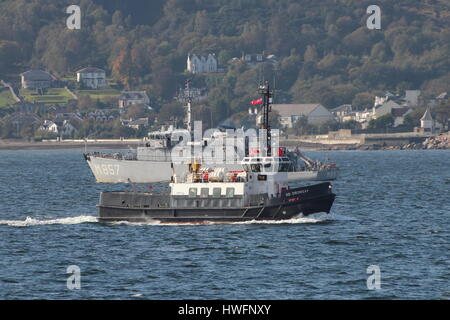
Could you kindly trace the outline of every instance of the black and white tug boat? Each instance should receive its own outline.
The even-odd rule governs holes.
[[[170,185],[170,193],[164,194],[156,194],[144,192],[103,192],[100,197],[99,210],[99,220],[103,222],[125,221],[134,222],[148,222],[154,220],[166,223],[236,222],[256,220],[285,220],[300,216],[304,216],[321,212],[329,213],[335,198],[330,182],[296,188],[290,188],[288,184],[288,172],[291,165],[290,159],[278,152],[271,152],[271,132],[269,124],[269,115],[272,98],[272,92],[267,83],[260,87],[260,92],[263,96],[263,120],[262,127],[266,133],[266,152],[244,157],[242,164],[243,170],[235,171],[227,171],[223,168],[208,169],[193,161],[189,167],[189,172],[184,176],[173,175]]]

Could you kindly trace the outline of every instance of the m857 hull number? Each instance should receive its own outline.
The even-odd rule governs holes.
[[[110,175],[118,175],[119,173],[119,165],[114,165],[110,164],[106,165],[107,164],[103,164],[101,165],[95,165],[95,169],[97,173],[97,174]]]

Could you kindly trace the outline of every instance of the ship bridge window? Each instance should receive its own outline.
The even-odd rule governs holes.
[[[235,192],[235,188],[226,188],[226,197],[234,197]]]
[[[213,196],[216,197],[220,197],[221,195],[221,188],[213,188]]]
[[[280,167],[279,172],[287,172],[289,171],[290,163],[280,163]]]
[[[189,197],[196,197],[197,195],[197,188],[189,188]]]
[[[251,164],[251,171],[254,172],[261,172],[261,164]]]

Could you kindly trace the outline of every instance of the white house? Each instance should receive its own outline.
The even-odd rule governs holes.
[[[87,87],[93,89],[101,88],[107,86],[106,76],[106,72],[102,69],[97,68],[93,67],[89,67],[76,71],[77,76],[77,82],[82,84]]]
[[[45,120],[43,124],[40,126],[39,130],[45,132],[58,134],[58,128],[57,124],[52,121],[49,120]]]
[[[278,112],[280,116],[280,124],[288,128],[292,128],[297,120],[304,116],[307,118],[309,124],[320,124],[324,123],[328,121],[334,121],[335,119],[333,115],[330,111],[320,104],[273,104],[271,109]]]
[[[398,100],[399,98],[398,96],[390,92],[386,92],[383,96],[376,96],[375,98],[374,107],[377,107],[382,105],[391,100]]]
[[[119,108],[123,109],[129,107],[127,106],[139,104],[148,105],[150,101],[148,96],[145,91],[138,91],[134,92],[130,91],[125,91],[127,92],[122,92],[122,94],[119,99]]]
[[[392,110],[396,108],[402,108],[402,106],[396,102],[392,100],[390,100],[380,105],[373,108],[373,118],[376,119],[387,114],[393,113],[392,112]]]
[[[60,134],[63,136],[67,136],[71,137],[75,133],[78,131],[76,127],[75,128],[74,123],[68,120],[64,120],[64,121],[61,127],[60,128]]]
[[[434,120],[429,109],[427,109],[423,116],[420,120],[421,124],[421,131],[422,129],[424,133],[433,133],[434,131]]]
[[[218,72],[218,63],[215,54],[211,54],[203,55],[189,54],[187,58],[187,71],[194,74],[199,73],[213,73]]]

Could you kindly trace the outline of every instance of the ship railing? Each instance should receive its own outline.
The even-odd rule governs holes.
[[[137,157],[135,153],[122,153],[118,152],[114,153],[98,152],[90,152],[85,155],[99,158],[111,159],[120,160],[137,160]]]
[[[165,154],[161,155],[141,155],[137,157],[137,160],[141,161],[145,161],[164,162],[171,162],[171,155],[169,154]]]
[[[204,170],[204,171],[188,173],[184,175],[174,175],[174,182],[177,183],[225,183],[244,182],[248,182],[248,174],[244,171],[230,171],[226,172],[224,168],[216,168],[213,170]]]

